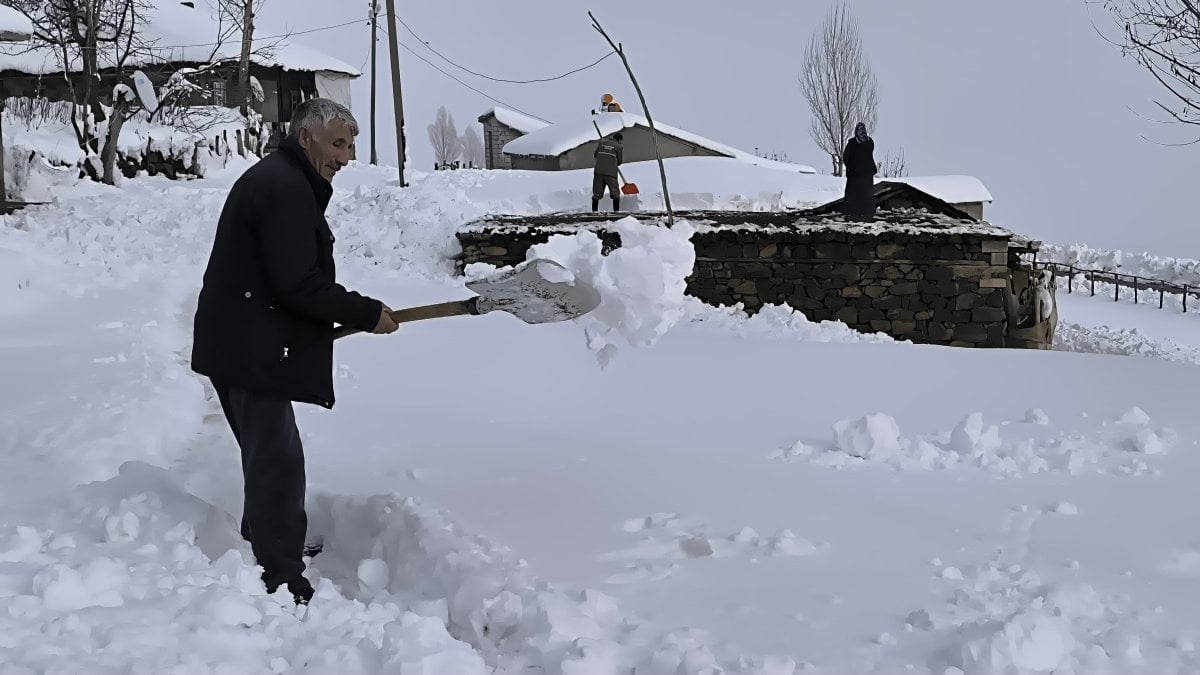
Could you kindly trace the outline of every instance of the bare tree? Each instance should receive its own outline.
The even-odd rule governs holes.
[[[462,153],[462,140],[459,136],[452,116],[447,111],[443,105],[439,109],[434,123],[428,125],[428,130],[430,141],[434,148],[435,160],[438,166],[446,166],[459,159]]]
[[[843,174],[842,151],[856,124],[861,121],[871,131],[877,122],[877,82],[862,43],[857,22],[845,5],[838,4],[827,16],[821,30],[811,38],[803,63],[799,83],[813,115],[810,133],[819,148],[830,156],[835,176]]]
[[[122,69],[129,57],[147,46],[139,39],[139,30],[153,8],[148,0],[10,0],[11,6],[26,15],[33,22],[35,47],[47,49],[59,60],[75,109],[72,122],[80,147],[85,153],[84,171],[93,179],[113,183],[112,171],[104,167],[100,157],[114,157],[118,133],[111,133],[109,115],[100,101],[104,93],[99,71],[106,68]],[[128,113],[125,107],[119,114]],[[117,108],[124,107],[118,100]]]
[[[462,138],[463,158],[465,163],[476,168],[483,168],[486,164],[485,150],[481,136],[474,125],[469,125],[464,131]]]
[[[238,75],[238,89],[243,95],[238,107],[244,117],[251,110],[252,92],[250,77],[250,57],[254,51],[253,46],[256,15],[266,0],[219,0],[219,11],[223,17],[227,18],[241,39],[241,48]]]
[[[1126,56],[1131,56],[1148,71],[1166,90],[1166,101],[1155,102],[1174,122],[1191,126],[1200,126],[1200,0],[1103,0],[1103,4],[1123,27],[1123,39],[1116,42]],[[1200,143],[1200,137],[1191,142]]]
[[[889,153],[885,155],[879,165],[879,175],[883,177],[904,177],[909,175],[903,148],[901,147],[895,155]]]

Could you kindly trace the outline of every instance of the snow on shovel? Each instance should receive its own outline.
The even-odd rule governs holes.
[[[465,315],[480,315],[495,311],[502,311],[513,315],[528,324],[552,323],[570,320],[586,314],[599,306],[601,299],[599,293],[588,285],[575,283],[574,275],[559,263],[545,259],[534,259],[492,276],[467,282],[466,287],[478,295],[469,299],[390,311],[391,318],[398,323],[412,322],[429,319]],[[361,332],[353,328],[342,326],[335,331],[334,339]]]

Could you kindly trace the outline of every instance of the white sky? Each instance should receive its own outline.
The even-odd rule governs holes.
[[[903,146],[912,175],[964,173],[981,177],[996,198],[987,215],[999,225],[1056,243],[1076,242],[1200,258],[1200,221],[1191,205],[1200,174],[1200,146],[1171,149],[1143,139],[1178,142],[1187,138],[1180,128],[1153,123],[1158,84],[1096,33],[1093,23],[1111,29],[1108,14],[1083,0],[1012,0],[983,2],[956,0],[851,0],[882,89],[879,126],[874,134],[879,156]],[[508,3],[442,0],[436,3],[397,2],[399,15],[431,46],[469,69],[502,78],[529,79],[555,75],[603,56],[608,45],[589,27],[588,8],[625,47],[656,119],[752,152],[756,146],[827,171],[827,163],[808,136],[809,112],[796,83],[803,50],[829,5],[825,2],[693,0],[579,2],[572,0],[522,0]],[[499,84],[463,73],[438,58],[400,27],[401,41],[445,70],[494,97],[550,121],[594,107],[601,93],[611,90],[628,110],[642,112],[617,58],[558,82],[529,85]],[[495,103],[448,78],[401,49],[409,155],[419,169],[431,166],[432,154],[425,127],[444,104],[461,128]],[[297,37],[369,72],[368,0],[335,3],[324,0],[268,0],[259,25],[298,31],[363,18],[363,24]],[[380,158],[391,162],[395,156],[386,42],[380,42],[379,127]],[[354,85],[355,110],[366,128],[369,108],[369,75]],[[366,157],[370,135],[363,133],[360,156]]]

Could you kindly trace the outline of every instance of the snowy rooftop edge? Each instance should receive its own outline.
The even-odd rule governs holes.
[[[0,42],[21,42],[31,39],[33,34],[33,25],[26,16],[14,9],[6,5],[0,4]]]
[[[553,124],[510,141],[501,149],[504,154],[555,157],[597,139],[596,126],[606,135],[635,127],[650,128],[650,123],[645,117],[627,112],[616,113],[608,112],[592,115],[580,116],[567,121]],[[717,153],[753,164],[808,174],[817,174],[816,168],[806,165],[768,160],[682,129],[655,121],[654,130]]]
[[[544,128],[551,124],[528,115],[500,107],[494,107],[477,116],[477,119],[492,115],[501,123],[518,131],[528,134]]]
[[[699,232],[706,233],[728,231],[752,231],[766,233],[842,232],[853,234],[876,235],[890,233],[995,236],[1024,242],[1028,240],[1008,229],[987,222],[967,223],[947,218],[941,218],[946,224],[931,222],[927,224],[897,223],[878,221],[868,223],[848,221],[829,216],[807,217],[802,214],[789,214],[784,224],[763,224],[748,222],[737,224],[730,223],[714,224],[713,220],[702,215],[691,217],[677,215],[677,222],[688,222]],[[504,219],[529,217],[516,215],[494,215],[477,219],[458,228],[456,232],[465,233],[489,232],[502,233],[549,231],[605,230],[610,228],[615,220],[574,221],[566,220],[555,223],[506,223]],[[647,224],[661,224],[666,215],[655,213],[652,217],[638,218],[638,214],[630,215]]]

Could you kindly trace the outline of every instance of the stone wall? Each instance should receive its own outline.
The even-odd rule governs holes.
[[[503,147],[508,143],[522,136],[521,132],[499,123],[494,118],[484,125],[484,145],[487,169],[513,169],[511,157],[502,152]]]
[[[1022,265],[1016,252],[1010,252],[1011,234],[996,228],[963,228],[946,231],[860,231],[747,227],[743,229],[708,228],[692,237],[698,259],[688,282],[687,293],[709,304],[730,306],[740,302],[752,314],[766,304],[788,304],[814,321],[837,320],[863,332],[881,332],[913,342],[973,347],[1018,346],[1008,341],[1010,318],[1015,326],[1022,310],[1013,303],[1012,270]],[[463,250],[461,265],[479,262],[506,266],[524,261],[528,248],[564,228],[521,227],[492,229],[474,228],[458,234]],[[619,245],[618,235],[601,230],[601,236],[609,250]]]

